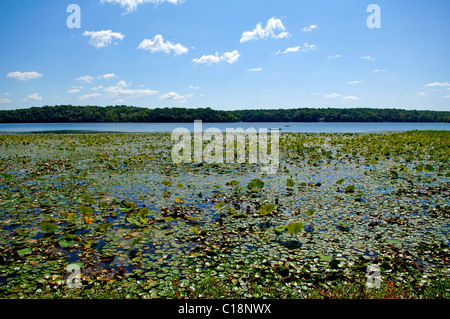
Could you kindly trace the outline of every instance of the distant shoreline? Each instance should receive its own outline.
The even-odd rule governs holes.
[[[17,123],[189,123],[195,120],[201,120],[205,123],[267,123],[271,122],[280,123],[378,123],[450,123],[450,111],[426,111],[394,109],[354,108],[341,109],[333,108],[258,109],[248,110],[221,111],[208,108],[157,108],[153,109],[129,106],[109,106],[105,107],[93,106],[82,106],[61,105],[55,106],[31,107],[33,108],[0,111],[0,124]]]

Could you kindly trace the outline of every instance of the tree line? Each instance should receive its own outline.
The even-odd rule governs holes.
[[[152,109],[122,105],[102,107],[96,106],[82,106],[61,105],[55,106],[31,107],[33,108],[0,111],[0,123],[68,123],[129,122],[160,123],[179,122],[183,123],[198,120],[205,122],[439,122],[450,123],[450,111],[425,111],[394,109],[355,108],[348,109],[326,108],[317,109],[313,108],[281,109],[261,109],[225,111],[202,108],[193,109],[187,108],[158,108]]]

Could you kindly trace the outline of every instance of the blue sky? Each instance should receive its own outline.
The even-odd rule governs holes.
[[[0,5],[1,48],[0,53],[0,110],[47,105],[131,105],[145,107],[210,107],[217,109],[324,107],[364,107],[442,110],[450,110],[450,0],[419,1],[351,0],[347,1],[255,0],[226,1],[216,0],[1,0]],[[377,4],[381,10],[381,28],[368,28],[366,19],[372,14],[366,10],[370,4]],[[81,28],[69,28],[66,21],[72,12],[66,12],[70,4],[79,5]]]

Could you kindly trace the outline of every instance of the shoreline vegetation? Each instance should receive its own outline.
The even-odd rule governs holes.
[[[450,131],[413,131],[381,133],[280,133],[280,165],[277,175],[262,175],[258,164],[174,164],[171,159],[172,142],[169,134],[28,134],[0,135],[0,298],[34,298],[45,299],[68,298],[176,298],[241,299],[264,298],[279,299],[314,298],[365,299],[414,298],[433,299],[450,297],[450,253],[449,249],[450,195]],[[370,271],[375,265],[380,272],[376,276]],[[79,273],[70,273],[67,269],[79,269]],[[368,287],[368,281],[380,287]]]
[[[356,108],[341,109],[333,108],[307,108],[285,109],[255,110],[236,110],[228,111],[214,110],[210,108],[156,108],[152,109],[139,107],[125,106],[109,106],[105,107],[93,106],[82,106],[61,105],[55,106],[31,107],[33,108],[0,111],[0,123],[108,123],[126,122],[159,123],[177,122],[181,123],[190,122],[199,119],[206,123],[216,122],[220,123],[229,122],[416,122],[425,123],[429,122],[450,123],[450,111],[439,111],[390,109]]]

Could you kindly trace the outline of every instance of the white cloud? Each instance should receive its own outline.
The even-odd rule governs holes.
[[[450,98],[450,95],[445,95],[447,96],[443,96],[446,98]]]
[[[192,62],[194,62],[198,64],[208,64],[217,63],[221,61],[221,57],[218,56],[218,52],[217,51],[215,55],[204,55],[201,57],[197,59],[193,59]]]
[[[7,77],[11,79],[22,81],[26,81],[39,78],[43,76],[42,74],[35,72],[21,72],[17,71],[15,72],[11,72],[7,74]]]
[[[72,94],[78,93],[82,90],[78,89],[72,89],[66,92]]]
[[[343,57],[339,54],[337,55],[331,56],[327,56],[327,59],[335,59]]]
[[[2,95],[5,96],[10,96],[13,95],[9,92],[6,92]]]
[[[262,68],[260,67],[256,67],[258,68],[253,68],[247,69],[247,71],[252,72],[257,72],[262,71]]]
[[[426,92],[420,92],[416,95],[423,97],[426,96]]]
[[[103,30],[99,31],[85,31],[82,36],[87,36],[91,37],[90,44],[97,48],[97,49],[109,46],[112,42],[114,40],[123,40],[124,36],[124,35],[119,32],[114,32],[110,30]]]
[[[341,94],[335,93],[331,93],[333,94],[328,94],[324,95],[324,97],[329,98],[336,98],[341,96]]]
[[[430,83],[425,86],[428,87],[437,87],[435,86],[442,87],[450,87],[450,83],[446,82],[443,83],[439,82],[433,82],[435,83]]]
[[[91,94],[80,96],[79,97],[80,100],[84,100],[92,98],[95,98],[101,96],[101,94],[97,93],[93,93],[95,94]]]
[[[360,80],[356,80],[358,81],[349,81],[348,84],[352,85],[357,84],[364,83],[364,81]]]
[[[100,90],[104,88],[101,84],[100,86],[90,88],[92,89],[90,90],[98,91],[96,90]]]
[[[230,64],[232,64],[236,62],[240,56],[239,52],[236,50],[235,50],[231,52],[225,52],[223,56],[222,55],[222,59],[226,62]]]
[[[163,52],[169,54],[173,52],[175,56],[186,53],[190,50],[179,43],[175,44],[169,41],[164,41],[162,35],[158,34],[152,40],[148,39],[144,39],[139,45],[138,49],[141,49],[152,52],[150,53]]]
[[[41,101],[42,99],[42,97],[38,94],[40,93],[33,93],[35,94],[31,94],[27,95],[26,99],[30,100]]]
[[[159,97],[159,100],[172,100],[180,102],[178,103],[182,103],[186,102],[186,97],[175,92],[169,92]]]
[[[389,69],[386,68],[384,69],[375,69],[374,72],[376,73],[381,72],[385,72]]]
[[[309,25],[311,26],[304,27],[300,30],[303,32],[310,32],[319,28],[318,27],[317,25]]]
[[[214,63],[218,63],[222,61],[224,61],[230,64],[232,64],[236,62],[240,56],[240,53],[236,50],[235,50],[231,52],[225,52],[221,57],[217,51],[215,55],[203,55],[202,57],[195,59],[191,61],[198,64],[206,64],[210,65]]]
[[[4,104],[11,103],[11,102],[12,101],[7,98],[0,98],[0,104]]]
[[[304,52],[314,50],[318,49],[317,48],[314,44],[310,45],[307,43],[306,43],[302,46],[290,47],[283,51],[280,50],[275,53],[275,55],[292,53],[297,52]]]
[[[191,86],[190,84],[189,89],[193,89],[196,90],[200,89],[200,87],[192,85]]]
[[[266,26],[263,30],[261,23],[258,23],[256,27],[253,31],[247,31],[242,34],[240,41],[242,43],[253,40],[264,39],[269,37],[278,39],[283,38],[287,38],[289,35],[280,19],[270,18],[267,22]]]
[[[110,74],[105,74],[99,77],[99,78],[106,79],[111,79],[116,77],[117,76],[113,73],[108,73]]]
[[[118,4],[122,7],[126,8],[126,13],[128,13],[136,11],[137,7],[142,4],[147,3],[152,3],[156,5],[166,2],[174,4],[178,4],[183,2],[185,0],[102,0],[99,2],[104,3],[109,3]]]
[[[153,90],[147,89],[129,89],[129,84],[122,80],[118,82],[116,86],[112,86],[104,88],[104,90],[109,96],[116,97],[121,96],[125,96],[129,98],[135,98],[145,96],[149,96],[157,94],[158,92]]]
[[[377,59],[369,56],[362,56],[364,57],[360,57],[360,59],[365,60],[371,61],[372,62],[376,60]]]
[[[344,100],[361,100],[361,98],[354,96],[347,96],[342,99]]]
[[[82,81],[87,83],[91,83],[94,79],[94,78],[88,75],[84,76],[82,76],[76,79],[76,81]]]

